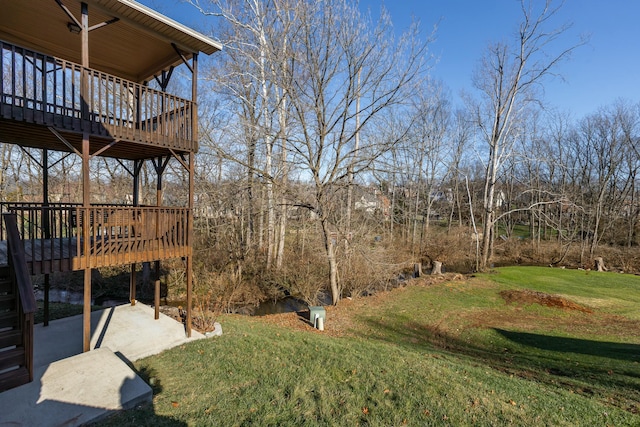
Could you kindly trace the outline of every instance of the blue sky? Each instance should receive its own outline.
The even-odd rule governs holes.
[[[640,50],[638,46],[640,42],[640,0],[566,0],[556,20],[557,24],[572,23],[572,27],[559,43],[565,47],[577,43],[582,35],[588,35],[590,39],[588,44],[577,49],[568,60],[555,69],[563,77],[547,80],[545,84],[545,97],[548,105],[570,113],[575,120],[596,111],[600,107],[610,105],[619,97],[635,103],[640,102]],[[431,72],[432,77],[441,80],[450,90],[455,103],[463,89],[472,92],[471,75],[488,42],[504,40],[513,34],[521,18],[520,3],[516,0],[392,0],[382,2],[378,0],[360,0],[362,10],[370,10],[375,17],[379,12],[382,3],[389,12],[398,32],[405,30],[413,19],[418,19],[426,35],[430,32],[434,24],[438,23],[435,41],[430,49],[438,60]],[[193,7],[176,0],[142,0],[141,2],[176,20],[214,37],[212,19],[203,17]],[[544,0],[534,0],[540,4]]]

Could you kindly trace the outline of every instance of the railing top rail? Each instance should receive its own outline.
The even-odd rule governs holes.
[[[0,205],[0,213],[8,211],[13,211],[48,210],[52,210],[67,209],[71,208],[80,210],[84,208],[82,204],[76,203],[63,204],[63,203],[54,204],[30,203],[26,204],[16,203],[4,203],[3,201]],[[183,206],[163,206],[141,205],[137,206],[120,204],[91,204],[87,209],[107,209],[130,210],[177,210],[187,210],[190,208]]]
[[[133,87],[140,87],[147,91],[167,95],[186,104],[190,104],[193,101],[160,90],[151,88],[147,86],[127,79],[119,76],[110,74],[99,70],[87,67],[84,67],[80,64],[67,60],[58,57],[52,56],[4,41],[0,39],[0,51],[7,49],[20,55],[36,58],[36,57],[43,58],[48,63],[58,65],[62,65],[69,64],[73,69],[80,70],[84,69],[95,75],[105,76],[109,79],[115,79],[118,83]],[[4,73],[2,69],[0,69],[0,73]],[[71,67],[62,67],[66,69]]]

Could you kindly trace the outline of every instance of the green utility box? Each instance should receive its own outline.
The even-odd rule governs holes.
[[[309,316],[310,323],[315,327],[313,328],[318,328],[318,319],[322,319],[320,322],[323,326],[325,322],[326,313],[325,308],[321,306],[309,306],[310,318]]]

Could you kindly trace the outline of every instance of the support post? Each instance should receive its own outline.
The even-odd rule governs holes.
[[[139,206],[140,180],[140,172],[142,168],[143,162],[142,160],[134,160],[133,175],[133,206],[135,207]],[[133,307],[136,303],[136,287],[137,283],[136,270],[136,264],[132,262],[131,266],[130,283],[130,303]]]
[[[49,313],[50,295],[50,275],[45,273],[44,278],[44,290],[43,313],[43,326],[49,326],[50,311]]]
[[[84,256],[87,261],[84,271],[83,325],[83,351],[86,352],[90,350],[91,329],[91,265],[89,261],[90,257],[89,236],[90,225],[89,220],[90,196],[89,162],[90,156],[90,146],[89,133],[85,126],[83,133],[82,146],[82,169],[83,191],[83,207],[85,217],[83,219]],[[83,117],[83,123],[86,123],[88,118],[88,78],[86,69],[89,67],[88,18],[88,6],[84,1],[81,5],[81,47],[82,69],[81,97]]]
[[[83,217],[82,221],[83,235],[83,255],[86,261],[84,272],[83,318],[83,351],[86,352],[90,350],[91,329],[91,274],[90,249],[90,225],[89,221],[90,197],[89,162],[89,135],[87,131],[83,132],[82,151],[82,169],[83,191]]]
[[[157,320],[159,319],[160,293],[161,288],[160,277],[160,261],[156,259],[155,264],[155,278],[154,301],[154,319]]]
[[[187,239],[189,251],[186,261],[187,298],[186,305],[186,331],[187,337],[191,337],[191,319],[192,311],[193,265],[192,257],[193,255],[193,237],[193,201],[194,193],[193,189],[194,183],[194,159],[195,153],[190,153],[189,158],[189,208],[187,216]]]
[[[166,164],[160,156],[154,166],[155,168],[157,177],[156,196],[156,207],[158,208],[156,212],[156,238],[157,240],[160,234],[160,222],[161,218],[159,209],[163,204],[163,174]],[[155,263],[154,304],[154,318],[159,320],[160,292],[160,261],[156,259]]]
[[[187,337],[191,337],[191,329],[193,281],[193,222],[194,192],[195,152],[189,153],[189,188],[187,240],[189,251],[186,262],[187,298],[186,317],[186,329]],[[192,109],[191,113],[192,123],[192,137],[193,141],[197,141],[198,135],[197,93],[198,59],[198,54],[194,52],[192,62]]]
[[[48,171],[49,167],[48,162],[48,150],[43,148],[42,155],[43,183],[43,207],[42,216],[44,233],[45,239],[50,239],[51,235],[50,212],[48,208],[49,204],[49,178]],[[44,273],[44,282],[43,321],[43,326],[48,326],[50,315],[49,309],[50,299],[50,277],[49,273]]]
[[[86,260],[86,264],[84,270],[83,318],[83,352],[90,351],[91,327],[91,274],[90,251],[90,225],[89,221],[90,197],[89,162],[89,149],[90,145],[88,132],[83,132],[82,151],[82,168],[83,190],[83,219],[82,223],[84,240],[83,242],[84,256]]]
[[[136,302],[136,287],[137,281],[136,268],[136,264],[132,262],[131,266],[130,281],[130,300],[131,306],[135,306]]]

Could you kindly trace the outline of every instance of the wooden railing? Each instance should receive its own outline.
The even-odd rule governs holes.
[[[77,224],[78,236],[76,240],[78,259],[74,269],[91,268],[165,259],[186,256],[190,254],[187,229],[190,211],[186,208],[150,207],[114,207],[102,206],[87,209],[77,208]],[[84,223],[88,218],[88,224]]]
[[[91,134],[197,152],[197,144],[193,140],[191,110],[192,102],[161,91],[71,62],[0,41],[0,118],[31,122],[74,131],[89,131]],[[83,79],[86,79],[87,94],[82,93]]]
[[[28,382],[33,381],[33,336],[34,314],[37,310],[36,302],[30,275],[27,268],[25,253],[19,233],[15,214],[5,213],[2,221],[6,229],[7,241],[7,248],[11,278],[17,288],[19,297],[18,312],[18,325],[22,335],[22,346],[24,350],[23,357],[24,355],[23,363],[17,363],[28,371]]]
[[[17,214],[17,225],[24,239],[26,255],[33,274],[57,271],[64,271],[111,266],[189,256],[191,250],[189,246],[188,233],[189,209],[177,207],[137,207],[117,205],[98,205],[87,208],[77,204],[52,204],[48,205],[4,203],[0,205],[1,209]],[[0,238],[6,236],[6,232],[3,228],[0,232]]]
[[[73,270],[74,257],[78,255],[76,248],[77,233],[73,226],[74,218],[77,214],[76,209],[82,205],[74,203],[56,203],[45,205],[38,203],[12,202],[0,203],[0,212],[9,212],[17,214],[17,225],[20,234],[24,240],[25,253],[28,259],[32,274],[39,274],[44,272],[63,271],[69,271]],[[0,240],[6,240],[6,231],[3,226],[0,230]]]

